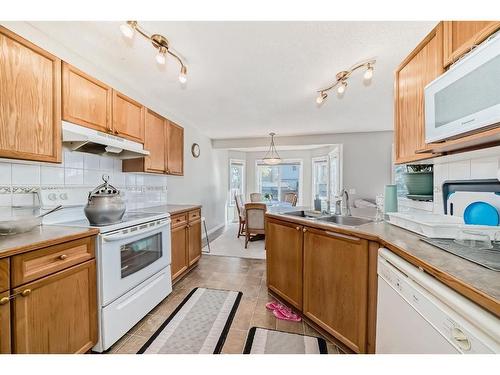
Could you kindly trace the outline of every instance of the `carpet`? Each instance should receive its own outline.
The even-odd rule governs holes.
[[[257,327],[253,327],[249,330],[243,354],[328,354],[326,341],[322,338],[291,333]]]

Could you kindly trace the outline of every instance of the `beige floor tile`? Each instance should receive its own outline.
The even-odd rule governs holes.
[[[304,330],[303,323],[301,322],[293,322],[276,319],[276,329],[282,331],[292,333],[304,334]]]
[[[231,326],[231,329],[244,330],[249,330],[250,324],[255,308],[256,304],[256,300],[248,299],[243,297],[239,305]]]
[[[272,314],[272,312],[257,313],[256,311],[253,316],[250,325],[250,327],[258,327],[270,329],[276,329],[276,319]]]
[[[166,319],[166,317],[162,315],[148,315],[145,320],[143,324],[134,331],[131,331],[131,334],[135,336],[140,336],[148,338],[152,336]]]
[[[145,344],[148,339],[147,337],[138,336],[134,335],[131,335],[127,341],[123,344],[116,354],[134,354]]]
[[[129,334],[125,334],[125,335],[109,348],[107,352],[105,353],[110,354],[116,354],[118,351],[125,343],[131,336]]]
[[[231,329],[225,342],[222,351],[223,354],[242,354],[247,334],[247,330]]]

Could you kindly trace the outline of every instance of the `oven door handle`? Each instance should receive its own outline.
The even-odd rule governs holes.
[[[126,234],[120,235],[121,234],[109,235],[104,235],[102,236],[103,240],[109,242],[113,241],[117,241],[144,234],[155,231],[161,228],[168,226],[171,222],[165,222],[165,223],[149,228],[141,230],[134,231]]]

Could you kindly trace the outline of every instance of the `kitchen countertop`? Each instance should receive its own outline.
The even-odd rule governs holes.
[[[138,209],[138,211],[147,212],[167,212],[172,215],[186,212],[201,208],[203,206],[199,205],[179,204],[169,204],[165,205],[162,205]]]
[[[99,233],[98,229],[79,228],[51,225],[42,225],[29,232],[14,235],[4,236],[0,236],[0,258],[8,257],[13,255],[22,253],[65,242],[98,234]]]
[[[420,240],[421,236],[409,231],[385,222],[371,223],[365,224],[355,227],[350,227],[304,218],[284,215],[285,210],[274,210],[266,214],[269,217],[323,229],[332,230],[346,234],[354,235],[369,240],[379,242],[382,246],[387,248],[414,265],[420,267],[459,293],[465,296],[497,316],[500,316],[500,272],[493,271],[447,252]],[[361,209],[352,209],[353,216],[370,217],[369,210]],[[303,208],[295,207],[294,210],[300,210]]]

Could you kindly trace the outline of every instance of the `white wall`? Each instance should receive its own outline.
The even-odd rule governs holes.
[[[207,219],[207,226],[211,229],[224,223],[226,198],[225,190],[227,185],[227,151],[213,150],[210,139],[202,134],[195,126],[200,126],[204,124],[190,124],[169,111],[168,98],[153,97],[146,92],[138,92],[136,87],[128,85],[119,77],[114,76],[112,66],[105,67],[94,65],[91,54],[84,56],[75,53],[67,46],[56,43],[31,25],[25,22],[2,22],[3,25],[65,61],[81,69],[90,75],[104,82],[162,115],[182,125],[185,130],[185,164],[184,177],[178,177],[168,176],[167,181],[167,195],[168,203],[199,203],[204,206],[202,213]],[[190,149],[193,142],[199,143],[201,147],[201,155],[197,160],[191,156]]]
[[[386,131],[382,132],[329,134],[282,137],[275,138],[276,145],[286,146],[309,145],[343,144],[343,184],[346,189],[355,188],[356,194],[352,195],[352,199],[361,198],[369,198],[374,199],[377,194],[383,193],[385,185],[391,183],[392,154],[393,132]],[[213,147],[219,149],[256,147],[269,145],[269,138],[247,138],[243,139],[220,139],[212,141]],[[247,161],[247,168],[251,162]]]

